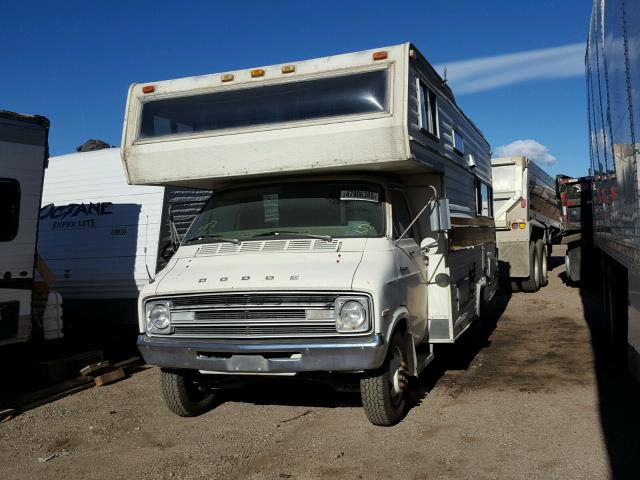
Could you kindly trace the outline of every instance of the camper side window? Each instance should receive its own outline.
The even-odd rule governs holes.
[[[18,232],[20,207],[20,185],[15,179],[0,178],[0,242],[12,241],[16,236]]]
[[[457,130],[453,129],[452,131],[454,152],[455,151],[460,154],[464,154],[464,139],[463,137]]]
[[[437,100],[436,95],[421,82],[418,82],[419,88],[420,115],[419,120],[419,125],[421,129],[438,138],[438,131]]]
[[[486,184],[484,182],[478,181],[476,186],[477,200],[477,216],[491,217],[493,216],[492,205],[492,189]]]

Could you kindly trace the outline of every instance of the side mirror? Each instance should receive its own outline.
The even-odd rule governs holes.
[[[450,230],[451,226],[450,207],[449,200],[445,198],[442,198],[433,203],[433,207],[430,213],[430,224],[432,232],[440,232]]]

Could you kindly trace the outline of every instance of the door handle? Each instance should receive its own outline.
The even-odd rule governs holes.
[[[399,270],[401,274],[405,274],[409,273],[409,269],[410,270],[408,266],[401,266]]]

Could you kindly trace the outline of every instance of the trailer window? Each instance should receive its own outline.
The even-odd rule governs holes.
[[[147,101],[143,102],[139,138],[149,138],[177,134],[207,132],[230,129],[343,116],[348,115],[388,112],[388,70],[378,70],[368,72],[265,86],[254,86],[242,89]]]
[[[0,242],[12,241],[16,236],[18,232],[20,207],[20,184],[14,179],[0,178]]]
[[[420,128],[432,135],[438,137],[437,118],[438,120],[437,111],[437,99],[435,94],[421,82],[419,82],[419,93],[420,111],[419,124]]]
[[[492,201],[492,189],[488,185],[483,182],[478,182],[476,190],[477,194],[477,216],[491,217],[493,216]]]

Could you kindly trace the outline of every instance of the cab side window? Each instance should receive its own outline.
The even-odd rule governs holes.
[[[0,178],[0,242],[5,242],[13,240],[17,236],[19,224],[20,204],[20,185],[15,179]]]
[[[397,240],[411,222],[413,218],[410,213],[408,205],[404,195],[400,190],[391,190],[390,197],[392,209],[393,229],[393,235]],[[404,238],[411,238],[415,239],[415,224],[407,233]]]

